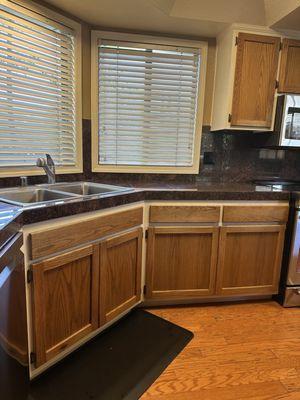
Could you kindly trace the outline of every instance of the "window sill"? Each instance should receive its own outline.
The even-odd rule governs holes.
[[[107,165],[100,165],[98,164],[93,166],[92,172],[105,173],[143,173],[167,174],[199,174],[199,166],[183,167],[170,167],[140,166],[129,166],[123,165],[125,166],[117,165],[119,166]]]
[[[26,176],[34,176],[45,175],[45,173],[42,168],[34,167],[29,168],[19,167],[21,168],[0,169],[0,178],[9,177],[18,177],[23,175]],[[84,172],[82,166],[77,166],[73,167],[56,167],[56,174],[72,174],[80,173]]]

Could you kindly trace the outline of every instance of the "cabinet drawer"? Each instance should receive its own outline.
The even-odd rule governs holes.
[[[150,215],[149,220],[153,223],[163,223],[182,222],[201,223],[218,222],[220,217],[220,206],[150,206]]]
[[[288,217],[289,207],[286,203],[286,205],[254,206],[224,206],[223,218],[223,222],[233,223],[246,222],[278,222],[283,223],[287,221]]]
[[[77,246],[81,244],[96,240],[101,238],[142,224],[143,220],[143,209],[141,208],[130,210],[83,220],[79,222],[73,223],[67,225],[36,232],[30,234],[31,250],[31,259],[34,259],[42,257]]]

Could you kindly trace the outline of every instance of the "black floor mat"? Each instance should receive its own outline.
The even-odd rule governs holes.
[[[191,332],[145,311],[139,309],[133,311],[89,343],[72,354],[62,362],[32,383],[28,399],[33,400],[117,400],[121,399],[132,400],[138,399],[188,343],[194,337]]]

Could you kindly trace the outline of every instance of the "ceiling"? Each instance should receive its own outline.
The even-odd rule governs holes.
[[[300,0],[83,0],[44,0],[48,3],[76,16],[86,22],[96,27],[138,30],[152,32],[212,37],[216,35],[228,25],[234,23],[242,23],[254,25],[269,26],[279,28],[300,30],[299,18],[300,12]]]

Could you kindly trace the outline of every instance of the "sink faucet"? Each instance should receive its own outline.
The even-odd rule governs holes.
[[[54,162],[52,158],[49,154],[46,154],[46,159],[44,158],[38,158],[36,162],[36,165],[43,168],[47,176],[48,180],[48,184],[54,184],[55,182],[55,166]]]

